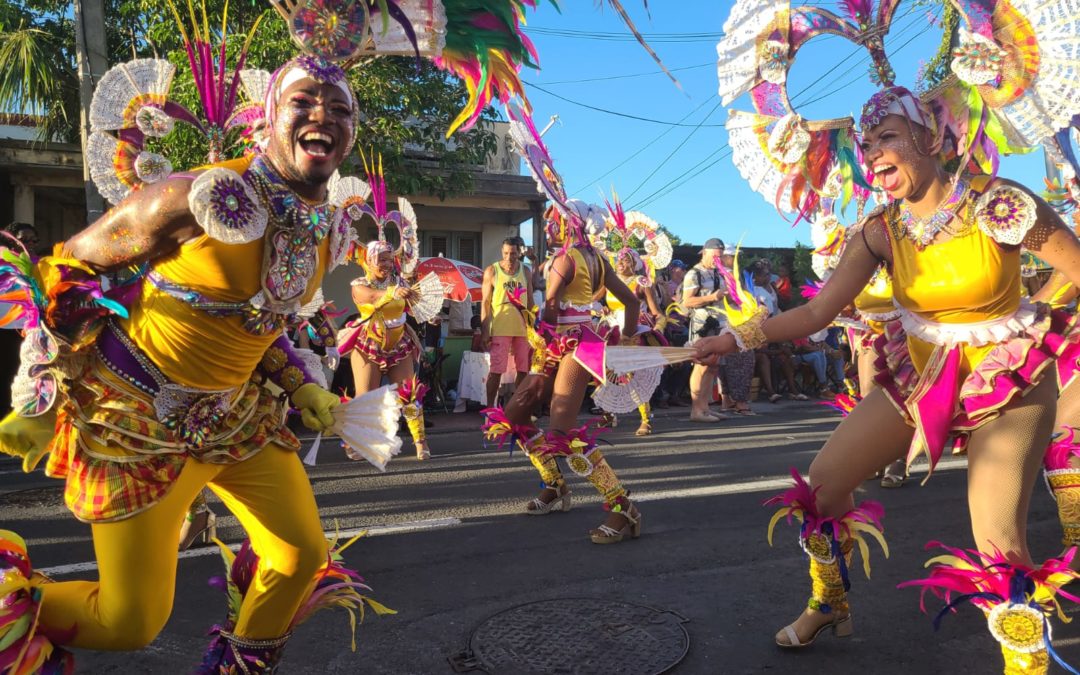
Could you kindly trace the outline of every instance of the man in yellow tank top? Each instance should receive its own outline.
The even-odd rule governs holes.
[[[501,378],[508,366],[509,353],[513,352],[517,383],[528,373],[531,355],[522,312],[508,301],[507,294],[519,289],[524,289],[523,302],[528,310],[532,307],[532,286],[530,277],[520,259],[520,249],[514,239],[508,238],[503,241],[500,261],[491,265],[485,270],[482,289],[481,320],[481,337],[483,346],[490,352],[490,366],[487,381],[487,405],[494,406]]]

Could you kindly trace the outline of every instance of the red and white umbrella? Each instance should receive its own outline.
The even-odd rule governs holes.
[[[422,278],[429,273],[433,273],[437,275],[443,287],[445,297],[451,300],[479,302],[482,297],[483,270],[473,265],[459,261],[442,257],[421,258],[415,273],[418,278]]]

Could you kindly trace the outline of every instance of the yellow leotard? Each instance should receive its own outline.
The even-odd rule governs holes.
[[[574,264],[574,276],[566,286],[563,304],[583,307],[591,305],[595,290],[584,255],[576,248],[570,248],[568,254]],[[604,267],[600,265],[600,274],[597,285],[603,285]]]
[[[609,309],[615,313],[621,312],[625,309],[625,305],[614,295],[609,290],[606,295],[605,301]],[[625,285],[636,295],[638,294],[638,282],[636,277],[632,277],[628,282],[624,281]]]
[[[978,195],[971,195],[959,216],[964,223],[954,236],[919,250],[912,241],[901,233],[896,209],[887,209],[886,214],[893,254],[893,289],[898,305],[926,320],[944,324],[964,324],[982,322],[1010,316],[1020,307],[1020,247],[997,244],[974,223],[974,205]],[[973,346],[965,343],[962,348],[961,377],[965,377],[995,345]],[[916,371],[922,372],[935,346],[908,334],[908,345]],[[981,191],[988,181],[973,179],[971,188]]]
[[[404,299],[396,298],[392,295],[396,286],[390,286],[383,295],[376,302],[360,304],[357,308],[367,336],[378,341],[383,351],[388,351],[398,344],[404,335],[406,303]]]
[[[883,332],[884,322],[880,319],[884,316],[894,314],[896,310],[893,300],[892,278],[884,268],[879,268],[871,280],[855,299],[853,303],[864,323],[869,326],[871,331],[879,334]]]
[[[587,264],[584,255],[577,248],[571,248],[567,254],[574,264],[573,276],[566,285],[564,295],[559,308],[559,331],[565,331],[572,330],[575,326],[591,321],[591,310],[595,291],[590,272],[590,268]],[[602,263],[599,267],[599,274],[598,285],[603,285],[604,269]]]
[[[130,318],[121,322],[121,326],[137,345],[171,381],[186,386],[209,390],[235,388],[248,381],[266,350],[280,334],[254,335],[243,327],[243,318],[239,316],[215,317],[165,293],[149,283],[142,283],[142,293],[130,309]],[[152,269],[171,281],[223,302],[244,302],[260,291],[265,237],[243,244],[225,244],[204,234],[181,246],[175,254],[152,263]],[[327,237],[319,246],[319,263],[302,299],[303,303],[309,302],[321,285],[329,249]],[[220,164],[241,174],[250,162],[245,159]]]

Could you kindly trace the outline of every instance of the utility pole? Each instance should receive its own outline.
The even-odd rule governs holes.
[[[89,112],[94,88],[108,68],[104,10],[103,0],[74,0],[74,16],[76,43],[76,53],[80,99],[80,139],[84,158],[83,169],[86,196],[87,222],[92,223],[104,214],[104,201],[90,178],[89,167],[85,159],[88,138],[90,134]]]

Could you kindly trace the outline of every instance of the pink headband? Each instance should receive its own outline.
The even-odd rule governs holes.
[[[926,107],[914,94],[904,87],[894,86],[876,92],[863,107],[860,119],[860,128],[864,131],[880,124],[887,115],[894,114],[902,116],[933,131],[935,127],[932,115]]]
[[[345,71],[336,64],[317,57],[304,55],[293,59],[282,65],[271,77],[270,83],[267,89],[265,102],[266,120],[272,125],[276,115],[278,99],[286,88],[297,81],[306,77],[324,84],[333,84],[342,90],[346,95],[355,113],[356,107],[355,97],[349,85]]]
[[[366,255],[370,265],[374,265],[379,254],[383,252],[393,252],[393,248],[387,241],[381,240],[375,240],[368,243],[366,249]]]

